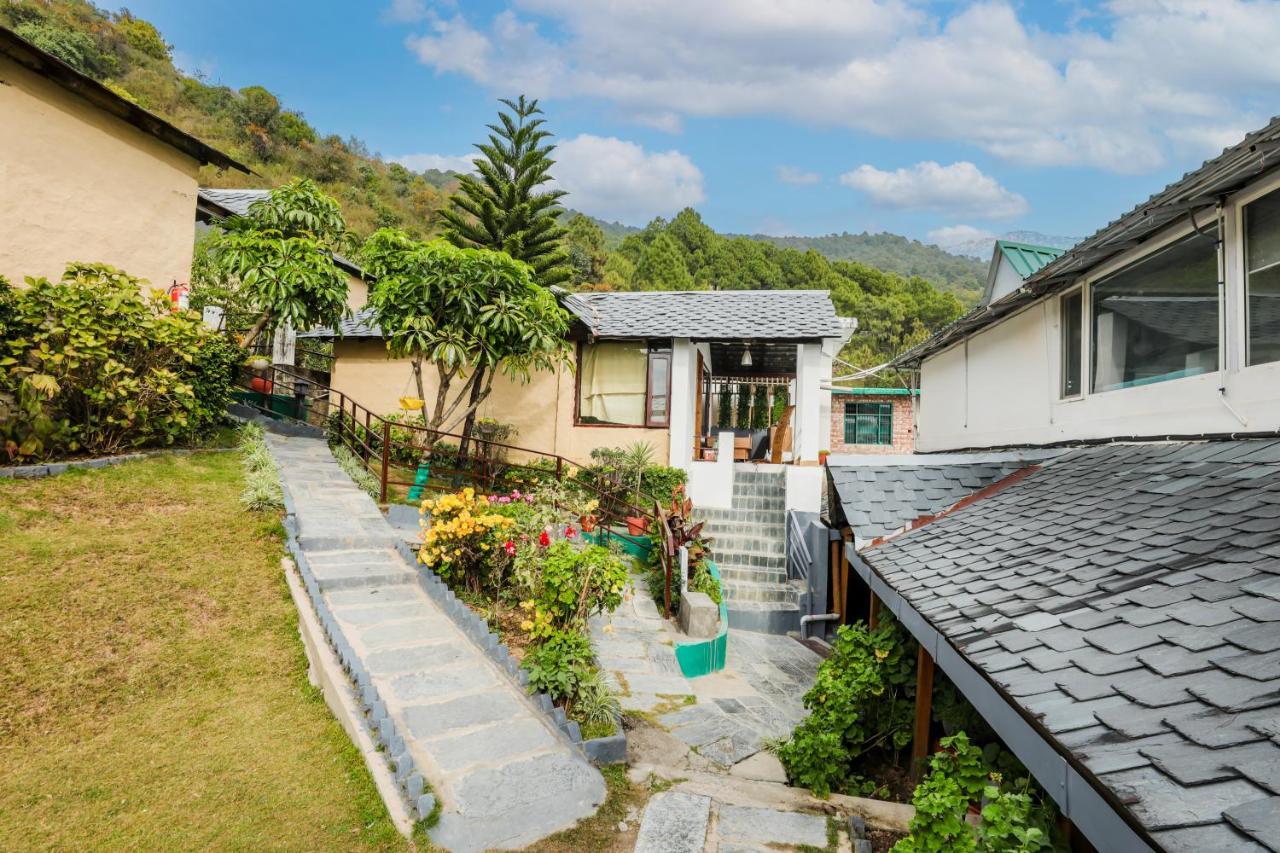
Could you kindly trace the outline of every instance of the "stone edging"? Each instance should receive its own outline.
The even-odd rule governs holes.
[[[478,645],[525,693],[528,689],[528,673],[521,668],[508,647],[497,634],[490,631],[487,622],[456,596],[434,571],[419,563],[417,555],[406,541],[397,539],[396,548],[406,561],[417,569],[419,583],[426,593],[439,604],[460,629]],[[614,735],[584,741],[577,721],[567,718],[563,709],[554,705],[549,695],[543,692],[532,695],[534,703],[573,744],[579,747],[594,765],[599,766],[626,761],[626,737],[620,719],[616,722]]]
[[[100,469],[129,462],[140,461],[150,457],[161,455],[190,455],[196,453],[221,452],[230,452],[236,448],[210,447],[212,448],[162,448],[112,456],[28,465],[0,467],[0,479],[35,479],[59,475],[73,469]]]
[[[425,791],[426,782],[424,776],[414,768],[414,763],[405,746],[405,739],[396,726],[362,662],[347,640],[322,595],[318,584],[298,540],[298,525],[295,507],[287,489],[282,482],[284,490],[286,545],[293,558],[323,633],[350,681],[358,707],[366,715],[363,722],[373,741],[383,748],[388,767],[409,810],[419,820],[426,820],[434,811],[437,804],[434,795]]]

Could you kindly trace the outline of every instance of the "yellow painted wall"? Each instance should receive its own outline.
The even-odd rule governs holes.
[[[513,445],[560,455],[574,462],[587,463],[594,448],[624,446],[641,440],[653,445],[655,461],[667,460],[669,449],[668,430],[660,428],[578,426],[574,425],[574,412],[576,377],[572,370],[564,368],[557,373],[539,372],[533,374],[528,384],[519,384],[500,376],[496,378],[491,395],[481,406],[480,415],[516,426],[518,432],[507,441]],[[380,340],[352,339],[335,342],[335,359],[330,386],[379,414],[397,412],[401,395],[416,395],[408,360],[388,358],[384,343]],[[434,368],[424,374],[427,404],[432,405],[435,397]]]
[[[150,281],[153,287],[167,289],[173,281],[188,282],[191,268],[198,162],[186,155],[5,58],[0,57],[0,226],[0,274],[19,285],[25,275],[59,279],[68,261],[104,262]]]
[[[368,299],[368,287],[366,282],[358,276],[347,273],[348,288],[347,303],[350,308],[353,312],[357,312],[363,308]]]

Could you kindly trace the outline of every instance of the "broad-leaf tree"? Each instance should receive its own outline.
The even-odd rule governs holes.
[[[334,262],[333,255],[351,243],[337,202],[322,192],[312,180],[300,179],[272,190],[270,196],[252,204],[246,216],[229,217],[212,236],[201,242],[193,271],[194,295],[207,304],[221,304],[231,318],[237,315],[253,318],[241,344],[251,346],[261,335],[287,323],[296,329],[336,325],[347,313],[347,278]]]
[[[536,285],[530,267],[501,252],[457,247],[443,241],[420,242],[395,229],[380,229],[369,238],[358,256],[365,271],[376,279],[368,302],[392,357],[410,359],[419,397],[430,403],[422,409],[423,424],[434,431],[449,432],[473,415],[490,393],[495,375],[500,373],[517,381],[527,381],[534,370],[554,370],[568,357],[568,318],[549,289]],[[437,389],[434,401],[427,400],[423,373],[429,364],[436,369]]]
[[[491,132],[487,142],[475,144],[481,156],[474,160],[477,174],[459,176],[459,190],[451,196],[448,206],[440,212],[446,238],[458,247],[485,248],[504,252],[531,267],[537,283],[547,286],[563,283],[572,275],[562,243],[566,230],[558,222],[559,200],[566,194],[563,190],[542,188],[551,181],[552,153],[554,149],[536,100],[523,97],[501,101],[511,112],[499,111],[498,124],[488,126]]]

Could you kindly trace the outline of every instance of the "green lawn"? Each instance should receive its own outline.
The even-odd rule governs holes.
[[[192,849],[404,849],[362,761],[307,679],[294,608],[280,571],[281,533],[277,520],[245,513],[237,506],[241,480],[238,453],[159,457],[118,467],[34,481],[0,481],[0,849]]]

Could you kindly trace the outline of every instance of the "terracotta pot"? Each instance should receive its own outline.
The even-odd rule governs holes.
[[[625,517],[629,535],[644,535],[648,530],[648,523],[646,519],[642,517]]]
[[[263,377],[254,377],[251,381],[251,390],[260,393],[267,394],[271,394],[273,389],[273,382]]]
[[[589,533],[594,531],[598,523],[598,517],[591,514],[586,514],[579,517],[580,526],[583,531]]]

